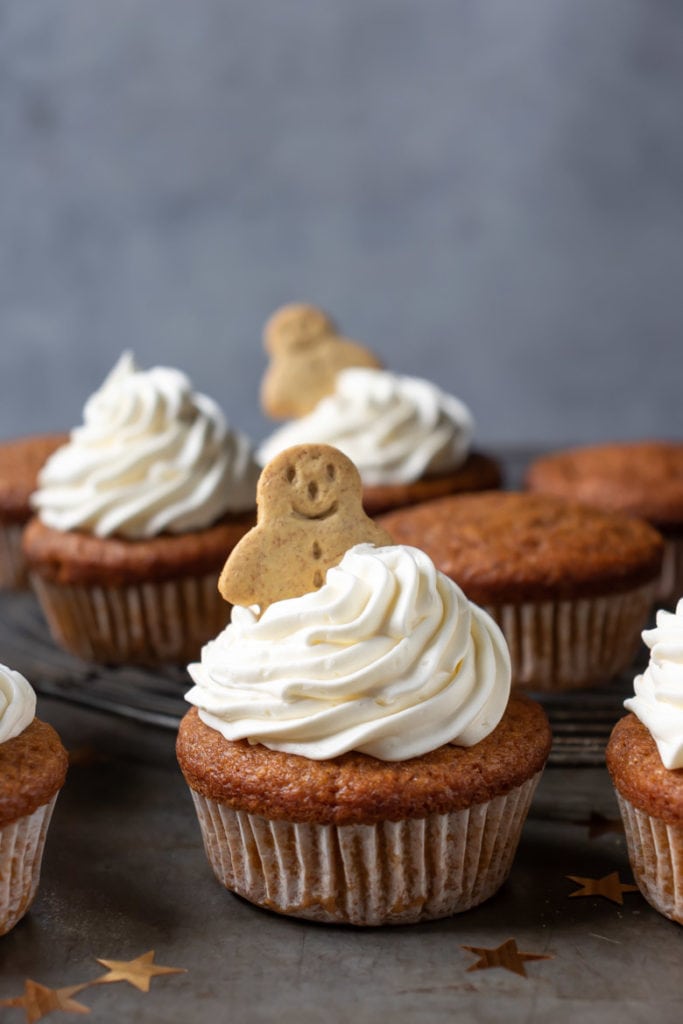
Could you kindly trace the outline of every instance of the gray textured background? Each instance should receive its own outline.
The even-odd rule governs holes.
[[[254,402],[264,361],[259,338],[264,316],[285,299],[308,298],[331,309],[348,333],[374,345],[389,366],[437,379],[472,405],[483,441],[546,444],[611,436],[683,435],[683,4],[676,0],[186,0],[0,0],[0,433],[7,435],[75,423],[83,403],[124,347],[132,347],[144,365],[162,361],[188,370],[197,385],[222,400],[231,420],[258,438],[268,429]]]

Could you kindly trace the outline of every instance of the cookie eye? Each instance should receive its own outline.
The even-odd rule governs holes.
[[[330,481],[334,480],[336,475],[335,471],[335,467],[331,464],[327,464],[326,469],[327,476]]]
[[[313,581],[316,588],[320,588],[322,586],[323,580],[321,572],[316,571],[314,575]]]
[[[293,483],[296,477],[296,472],[295,467],[291,465],[287,467],[286,474],[286,478],[289,483]]]
[[[312,550],[312,554],[314,559],[319,559],[322,553],[321,548],[317,541],[313,543]]]
[[[318,486],[315,481],[311,481],[308,485],[308,493],[311,500],[315,500],[318,494]]]

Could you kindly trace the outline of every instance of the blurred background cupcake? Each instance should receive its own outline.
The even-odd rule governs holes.
[[[36,698],[31,686],[22,675],[0,664],[0,936],[9,931],[27,912],[36,895],[47,832],[57,795],[65,780],[68,758],[54,728],[35,717]]]
[[[308,442],[326,443],[338,448],[354,462],[362,478],[364,506],[370,515],[454,492],[491,489],[501,485],[500,467],[493,458],[472,451],[473,417],[464,403],[428,381],[379,369],[377,362],[366,349],[339,336],[327,315],[311,306],[296,306],[277,311],[265,327],[265,341],[272,360],[261,387],[265,412],[276,416],[297,414],[296,418],[273,433],[259,447],[256,458],[263,465],[287,447]]]
[[[575,448],[543,456],[534,460],[528,468],[526,482],[530,490],[579,501],[607,511],[615,511],[639,517],[651,523],[663,535],[665,546],[661,577],[657,597],[662,603],[674,603],[683,591],[683,442],[644,441],[615,443]]]
[[[656,627],[643,633],[643,639],[650,649],[649,663],[644,673],[634,678],[635,695],[624,702],[631,713],[616,724],[606,751],[607,765],[615,787],[625,831],[630,862],[635,879],[645,899],[667,917],[683,925],[683,598],[677,604],[675,614],[664,610],[657,612]]]
[[[215,401],[193,390],[187,376],[174,369],[159,367],[144,371],[137,368],[131,355],[126,352],[85,407],[83,425],[73,430],[68,443],[54,453],[42,470],[31,502],[37,513],[25,531],[24,550],[33,583],[55,639],[70,652],[91,660],[116,663],[183,662],[197,655],[203,642],[226,622],[229,610],[216,591],[216,575],[229,551],[253,522],[257,471],[246,437],[230,429]]]
[[[24,527],[32,515],[30,497],[36,487],[38,473],[48,457],[68,439],[65,434],[50,434],[14,439],[0,443],[0,589],[21,589],[27,585],[28,580],[21,542]]]

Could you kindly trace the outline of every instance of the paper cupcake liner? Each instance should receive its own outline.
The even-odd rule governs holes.
[[[624,826],[630,863],[636,883],[645,898],[659,913],[683,925],[683,825],[672,825],[651,816],[637,808],[628,801],[617,791],[617,797]]]
[[[34,812],[0,828],[0,936],[6,934],[26,913],[35,897],[39,883],[41,864],[48,827],[58,793],[53,798]]]
[[[25,524],[9,523],[0,523],[0,589],[25,589],[28,585],[27,569],[21,546],[21,540]]]
[[[99,586],[55,584],[33,573],[31,580],[48,622],[54,640],[67,651],[89,661],[108,663],[153,664],[168,662],[186,663],[199,657],[202,645],[217,635],[229,621],[230,608],[217,591],[216,572],[197,578],[190,577],[159,582],[149,582],[113,588]]]
[[[502,629],[510,650],[513,684],[537,691],[567,690],[609,680],[631,664],[640,644],[640,632],[645,625],[654,599],[657,583],[651,582],[632,591],[600,597],[518,604],[488,605],[484,606]]]
[[[679,598],[683,596],[683,538],[673,537],[665,537],[664,555],[660,579],[656,596],[657,600],[663,603],[676,603]]]
[[[517,788],[484,804],[448,814],[435,814],[423,819],[340,826],[277,821],[235,810],[192,791],[206,852],[215,875],[225,887],[257,905],[288,915],[317,921],[368,926],[409,923],[448,916],[475,906],[492,896],[508,877],[529,806],[541,772]]]

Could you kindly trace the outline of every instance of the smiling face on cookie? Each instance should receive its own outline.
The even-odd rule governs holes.
[[[284,451],[272,461],[262,475],[259,485],[259,503],[266,512],[308,521],[327,521],[337,513],[348,509],[351,502],[358,501],[357,482],[357,471],[351,462],[337,450],[324,445],[306,445]]]

